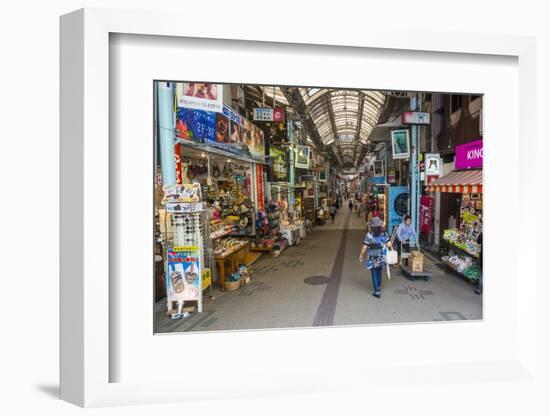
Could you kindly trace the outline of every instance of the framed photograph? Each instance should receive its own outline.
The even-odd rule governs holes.
[[[450,400],[478,393],[490,385],[511,392],[541,389],[536,350],[540,349],[537,283],[543,281],[530,242],[538,240],[536,216],[530,214],[538,186],[532,179],[532,161],[536,159],[535,38],[458,32],[424,32],[403,27],[361,27],[344,22],[327,31],[335,19],[327,12],[312,10],[315,22],[284,27],[252,9],[261,25],[236,33],[233,26],[243,11],[238,9],[209,25],[188,15],[201,12],[203,5],[190,5],[186,13],[84,9],[61,17],[60,286],[60,398],[87,407],[248,398],[270,395],[323,395],[345,391],[369,391],[374,397],[399,398],[399,412],[410,412],[411,402],[437,384],[438,394]],[[379,121],[370,112],[388,97],[403,101],[403,94],[437,91],[459,96],[481,95],[483,102],[483,276],[483,292],[476,296],[473,286],[457,277],[452,286],[462,289],[464,297],[446,296],[445,308],[432,307],[445,288],[436,279],[408,280],[400,274],[382,275],[382,296],[373,296],[371,271],[356,259],[363,246],[364,227],[343,227],[360,220],[347,205],[337,211],[335,227],[322,217],[299,245],[301,229],[276,216],[293,203],[292,197],[314,202],[298,189],[282,187],[274,199],[263,162],[239,152],[243,146],[257,148],[269,138],[254,135],[256,125],[236,128],[223,110],[227,103],[227,85],[255,85],[248,91],[261,106],[262,85],[278,108],[299,100],[298,108],[320,105],[321,115],[311,111],[302,121],[318,131],[309,138],[342,168],[340,193],[360,191],[361,183],[354,170],[368,141],[385,135],[370,136]],[[254,236],[240,257],[225,263],[223,255],[241,250],[238,234],[254,209],[263,190],[266,212],[257,227],[272,231],[278,219],[287,238]],[[187,170],[181,181],[199,184],[203,193],[181,198],[170,192],[175,181],[174,141],[166,140],[165,133],[183,148],[181,162]],[[502,261],[510,242],[501,235],[510,212],[517,213],[517,228],[523,230],[516,254]],[[411,157],[415,151],[407,134],[392,132],[393,157]],[[210,239],[228,239],[220,246],[196,246],[205,228],[205,212],[219,232]],[[154,299],[168,277],[184,303]],[[302,303],[288,302],[289,308],[266,308],[278,293],[303,295]],[[167,258],[163,249],[153,252],[166,233],[185,242]],[[242,305],[223,320],[209,309],[208,302]],[[239,193],[238,203],[220,202],[218,214],[230,220],[217,222],[209,202]],[[349,249],[350,257],[323,256],[322,244]],[[166,196],[174,210],[155,210],[155,198]],[[202,296],[202,312],[184,302]],[[339,140],[338,133],[358,135],[351,143]],[[378,312],[385,309],[395,311],[393,322]],[[203,274],[210,252],[216,265]],[[291,256],[298,250],[311,250],[308,258]],[[475,314],[464,308],[463,299],[477,307]],[[161,318],[169,331],[155,331]],[[436,184],[444,192],[456,183]],[[331,106],[336,118],[322,117]],[[252,184],[260,184],[260,192],[246,190]],[[247,283],[247,263],[255,262]],[[402,345],[414,339],[414,352]],[[219,62],[240,62],[245,64],[221,66]],[[190,331],[176,330],[191,321]],[[221,292],[221,275],[228,284]],[[407,67],[406,73],[387,69]],[[215,247],[223,252],[216,260]]]
[[[295,167],[299,168],[306,169],[309,167],[310,154],[310,150],[309,146],[304,146],[298,145],[296,149],[296,152]]]
[[[391,133],[391,137],[392,155],[393,159],[410,159],[410,137],[408,128],[403,130],[393,130]]]

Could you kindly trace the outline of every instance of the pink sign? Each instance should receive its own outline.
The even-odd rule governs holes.
[[[462,169],[469,169],[482,168],[483,164],[483,140],[477,140],[456,147],[455,169],[459,170]]]

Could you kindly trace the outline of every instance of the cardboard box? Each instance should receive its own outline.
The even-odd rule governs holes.
[[[410,265],[411,263],[411,268],[413,272],[421,272],[423,271],[423,267],[424,255],[419,251],[414,251],[413,250],[412,255],[409,259]]]

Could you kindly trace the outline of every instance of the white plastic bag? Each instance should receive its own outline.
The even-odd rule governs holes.
[[[398,263],[398,254],[396,250],[390,249],[386,251],[386,256],[385,261],[386,259],[386,264],[391,265],[393,265]]]

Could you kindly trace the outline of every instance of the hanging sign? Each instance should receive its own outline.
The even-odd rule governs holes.
[[[190,251],[177,251],[173,250],[167,252],[167,287],[169,299],[188,301],[189,300],[199,300],[201,285],[200,257],[198,250]]]
[[[388,183],[392,184],[396,182],[396,173],[395,168],[389,168],[388,171],[387,179]]]
[[[309,160],[310,150],[309,146],[297,146],[296,152],[295,165],[296,168],[300,168],[307,169],[309,166]]]
[[[374,162],[374,175],[375,177],[384,176],[384,162],[381,160],[377,160],[375,161]]]
[[[271,108],[254,108],[253,119],[255,121],[273,121],[273,109]]]
[[[402,114],[402,124],[426,125],[430,125],[430,113],[426,112],[417,112],[409,111]]]
[[[223,84],[199,83],[177,83],[176,86],[177,106],[179,107],[203,110],[208,111],[221,112],[223,107]]]
[[[276,122],[284,122],[285,118],[285,113],[284,108],[274,108],[273,111],[273,121]]]
[[[476,140],[456,147],[455,169],[471,169],[482,168],[483,164],[483,140]]]
[[[409,130],[395,130],[391,132],[392,155],[393,159],[410,159],[410,143]]]
[[[440,154],[426,153],[424,157],[425,172],[427,176],[435,176],[439,177],[441,174],[441,168],[442,166]]]

